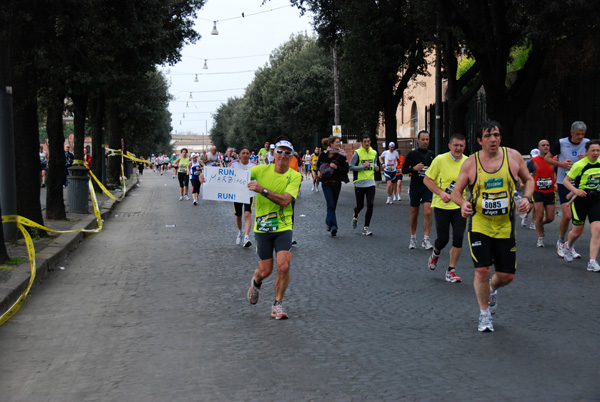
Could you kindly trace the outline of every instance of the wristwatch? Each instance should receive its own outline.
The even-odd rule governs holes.
[[[533,204],[532,198],[528,196],[524,196],[523,198],[527,199],[532,206]]]
[[[264,188],[261,193],[263,196],[267,197],[268,193],[268,190],[265,188]]]

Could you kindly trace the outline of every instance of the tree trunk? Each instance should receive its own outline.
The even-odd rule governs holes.
[[[92,171],[98,180],[102,180],[102,167],[104,152],[104,134],[103,130],[104,116],[104,96],[100,96],[90,99],[91,130],[92,138]],[[95,189],[98,191],[100,190],[95,181],[93,181]]]
[[[47,191],[46,204],[46,219],[66,220],[66,214],[63,196],[63,184],[65,171],[66,157],[65,159],[63,122],[64,96],[52,96],[47,111],[47,129],[49,144],[49,153],[47,177],[46,184]]]
[[[82,94],[80,95],[73,95],[72,97],[74,105],[74,143],[73,150],[75,162],[74,165],[83,165],[84,146],[85,140],[85,125],[88,100],[88,94]]]
[[[110,149],[121,150],[121,140],[123,132],[122,129],[122,121],[118,115],[118,111],[115,105],[109,103],[106,105],[108,140],[108,145]],[[121,158],[116,156],[108,158],[107,168],[106,187],[110,189],[114,189],[120,186],[121,168]]]
[[[0,222],[0,264],[2,264],[8,262],[9,260],[8,250],[7,250],[4,239],[3,225]],[[1,212],[1,205],[0,208],[0,216],[2,215]]]

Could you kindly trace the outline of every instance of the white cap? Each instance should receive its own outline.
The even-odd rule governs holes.
[[[387,145],[390,146],[396,147],[395,146],[397,145],[393,142],[391,142]]]
[[[539,149],[536,148],[531,150],[530,155],[532,158],[540,155],[540,153]]]
[[[281,140],[275,144],[275,147],[286,147],[293,151],[294,151],[294,147],[293,147],[292,143],[286,140]]]
[[[270,149],[275,149],[275,144],[270,144]]]

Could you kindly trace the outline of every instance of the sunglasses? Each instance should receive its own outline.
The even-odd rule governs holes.
[[[285,151],[280,149],[276,149],[275,151],[276,153],[282,155],[280,154],[285,154],[286,156],[290,156],[292,155],[292,151],[287,151],[287,150]]]

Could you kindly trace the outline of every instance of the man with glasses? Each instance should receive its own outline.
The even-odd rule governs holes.
[[[289,280],[289,267],[291,259],[293,220],[293,211],[292,202],[297,196],[301,182],[301,174],[294,170],[289,168],[289,162],[293,155],[294,149],[292,144],[286,137],[279,137],[276,142],[273,163],[256,166],[250,169],[252,181],[248,185],[249,189],[260,195],[256,197],[255,223],[254,228],[259,263],[253,275],[247,297],[250,304],[255,305],[258,301],[261,286],[263,280],[270,276],[273,270],[273,252],[275,252],[277,267],[277,274],[275,282],[275,301],[272,307],[271,318],[287,320],[288,316],[283,307],[282,303]]]
[[[450,151],[436,157],[427,171],[423,181],[426,186],[433,194],[432,207],[435,216],[437,236],[432,253],[428,261],[429,270],[436,270],[440,254],[449,241],[450,227],[452,225],[452,245],[449,255],[449,263],[445,277],[446,281],[452,283],[461,282],[461,278],[455,274],[455,268],[461,254],[466,221],[461,215],[460,207],[451,200],[451,193],[458,178],[461,166],[467,157],[463,154],[466,143],[465,137],[461,134],[453,134],[448,145]]]
[[[409,221],[411,237],[408,249],[416,249],[416,231],[420,205],[423,204],[424,216],[423,222],[424,238],[421,246],[427,250],[433,249],[429,239],[432,223],[432,213],[431,209],[432,193],[423,182],[427,170],[435,156],[433,152],[428,149],[430,139],[428,131],[422,130],[417,134],[418,148],[412,150],[407,154],[402,170],[403,174],[411,174],[411,179],[409,189],[409,194],[411,210]]]

